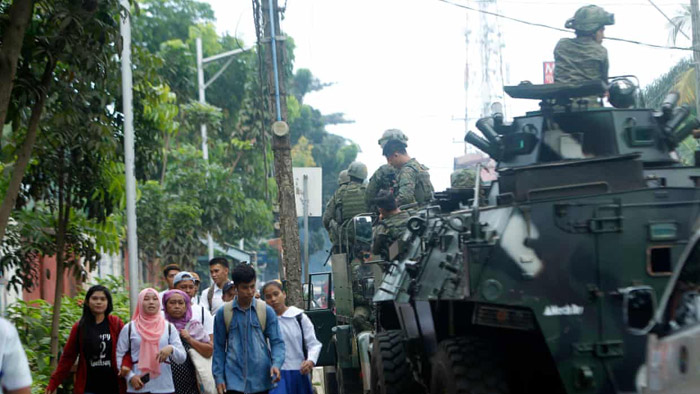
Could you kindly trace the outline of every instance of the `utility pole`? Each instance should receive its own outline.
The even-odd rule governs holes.
[[[289,127],[285,121],[287,116],[286,95],[284,80],[285,48],[283,39],[279,43],[279,12],[277,0],[260,0],[264,32],[262,41],[265,45],[265,66],[267,74],[270,108],[274,110],[274,122],[271,127],[272,131],[272,147],[274,155],[274,166],[275,176],[278,188],[278,201],[283,255],[282,262],[287,283],[287,292],[290,305],[303,307],[301,276],[300,242],[295,199],[291,154],[291,146],[289,134]]]
[[[233,61],[233,55],[246,51],[251,48],[243,49],[243,48],[230,51],[205,58],[203,56],[202,42],[201,37],[196,37],[196,61],[198,81],[198,93],[199,103],[206,104],[206,88],[210,86],[226,69]],[[226,58],[230,59],[214,74],[210,80],[205,82],[204,71],[204,64],[214,61]],[[202,145],[203,159],[207,164],[209,159],[207,137],[207,125],[203,122],[200,126]],[[207,231],[208,259],[210,260],[214,258],[214,246],[211,232]]]
[[[692,38],[693,56],[695,72],[695,78],[696,114],[700,114],[700,20],[698,0],[691,0],[691,5],[690,9],[692,26]]]
[[[127,225],[127,235],[129,286],[130,310],[132,314],[135,310],[140,286],[137,238],[136,199],[136,182],[134,174],[134,139],[132,93],[131,48],[131,31],[130,14],[128,11],[121,20],[120,27],[123,42],[122,46],[121,63],[123,104],[124,123],[123,121],[124,133],[125,168]],[[121,4],[127,10],[131,9],[128,0],[121,0]]]

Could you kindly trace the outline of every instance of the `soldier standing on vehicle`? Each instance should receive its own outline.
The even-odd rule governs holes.
[[[614,15],[595,5],[587,5],[578,9],[573,17],[567,20],[565,27],[569,29],[575,29],[576,38],[562,38],[557,44],[554,50],[555,65],[554,78],[556,83],[568,83],[592,80],[600,80],[607,83],[609,64],[607,50],[602,45],[604,35],[605,25],[614,25]]]
[[[395,129],[386,130],[379,142],[383,149],[383,154],[386,158],[388,163],[397,170],[397,188],[394,192],[398,206],[416,203],[420,205],[426,204],[432,199],[433,189],[427,167],[421,164],[415,159],[410,157],[407,153],[406,148],[408,139],[402,131]]]
[[[349,245],[354,239],[352,231],[348,231],[349,222],[355,216],[367,212],[365,200],[365,190],[364,181],[367,176],[367,168],[363,163],[356,161],[348,166],[347,173],[351,181],[336,192],[336,193],[326,206],[326,212],[330,212],[332,219],[328,222],[332,232],[332,225],[331,221],[335,221],[336,228],[334,237],[338,246]],[[340,248],[334,248],[337,253]]]
[[[373,201],[381,190],[388,190],[393,193],[396,186],[396,171],[390,164],[384,164],[378,168],[370,178],[366,190],[366,203],[368,207],[368,212],[378,212],[376,204]]]
[[[398,207],[395,198],[391,192],[386,190],[381,190],[374,201],[380,212],[380,220],[377,226],[373,230],[372,253],[381,256],[385,260],[389,261],[389,248],[395,241],[399,239],[406,229],[406,224],[410,216],[407,212],[401,211]]]
[[[334,249],[338,243],[337,235],[338,225],[335,219],[335,211],[336,201],[341,194],[345,187],[350,182],[350,178],[346,169],[339,172],[338,181],[338,188],[327,203],[325,210],[322,216],[322,222],[329,235],[330,240],[333,245]]]

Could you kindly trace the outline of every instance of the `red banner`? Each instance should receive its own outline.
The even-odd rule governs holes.
[[[553,61],[546,61],[544,62],[543,63],[543,68],[544,84],[550,84],[554,83],[554,78],[555,62]]]

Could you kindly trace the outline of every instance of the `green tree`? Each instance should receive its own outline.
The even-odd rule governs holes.
[[[12,123],[16,149],[9,153],[10,158],[3,162],[12,162],[12,172],[0,210],[0,240],[4,235],[6,226],[15,203],[26,170],[29,164],[39,129],[45,104],[52,93],[51,87],[62,80],[56,74],[57,66],[62,78],[73,80],[76,73],[83,71],[93,74],[85,76],[84,84],[91,79],[104,77],[115,54],[116,46],[111,44],[119,41],[118,15],[119,9],[118,0],[76,2],[69,0],[58,0],[50,2],[38,2],[34,5],[33,16],[25,34],[22,49],[23,56],[17,66],[11,100],[7,112],[7,117]],[[92,105],[105,104],[106,97],[93,97]]]

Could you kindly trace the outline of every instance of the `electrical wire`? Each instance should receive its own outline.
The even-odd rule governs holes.
[[[681,30],[679,26],[674,23],[672,19],[667,16],[653,1],[654,0],[648,0],[651,5],[665,17],[668,21],[672,25],[684,36],[688,39],[690,40],[690,37],[682,30]]]
[[[515,18],[492,12],[453,2],[449,0],[438,0],[438,1],[461,8],[481,13],[531,26],[539,27],[562,32],[570,33],[570,30],[534,22],[527,21],[522,19]],[[688,47],[683,47],[671,46],[652,44],[634,40],[612,37],[605,37],[606,40],[623,42],[633,44],[650,47],[652,48],[678,50],[691,51],[694,49]]]

